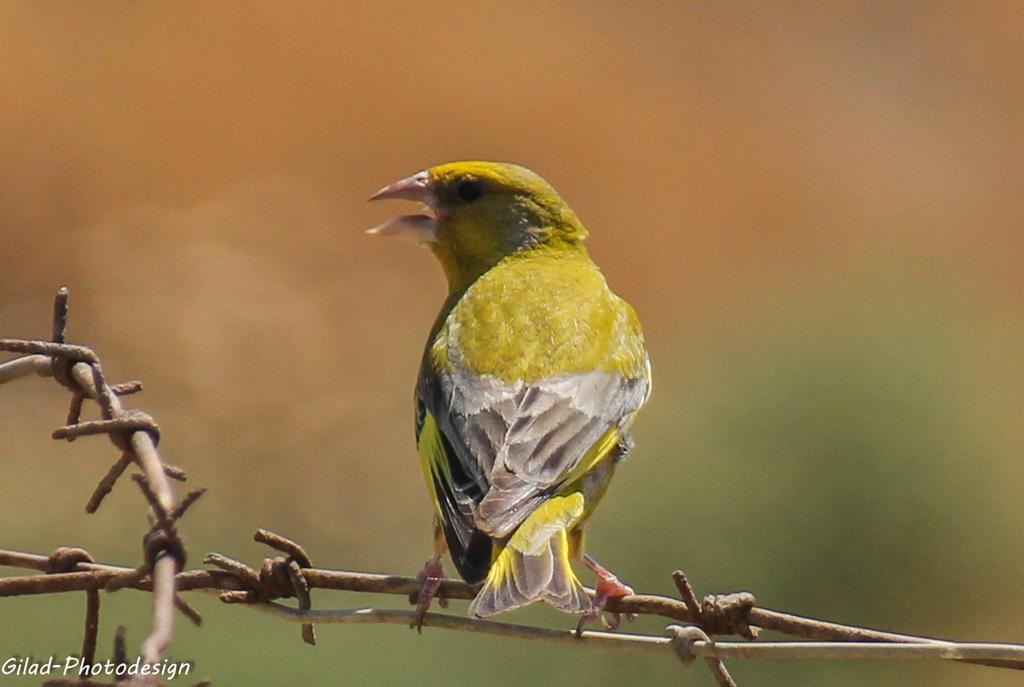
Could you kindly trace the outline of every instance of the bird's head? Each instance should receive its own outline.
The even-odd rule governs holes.
[[[581,222],[548,182],[531,170],[514,164],[474,161],[448,163],[427,169],[381,189],[369,200],[402,199],[422,202],[426,212],[396,218],[368,231],[377,235],[403,237],[429,246],[441,262],[452,290],[461,289],[506,256],[532,250],[582,250],[582,242],[587,233]]]

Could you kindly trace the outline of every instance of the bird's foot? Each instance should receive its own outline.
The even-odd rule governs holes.
[[[634,590],[629,586],[624,584],[613,574],[604,569],[604,574],[599,574],[599,578],[595,590],[596,602],[600,602],[602,607],[606,604],[608,599],[619,598],[633,594]]]
[[[584,563],[594,571],[598,578],[598,582],[595,588],[595,593],[593,610],[582,616],[577,626],[576,631],[577,636],[582,635],[584,624],[599,617],[604,628],[608,630],[614,630],[618,628],[623,614],[615,612],[604,612],[609,600],[634,594],[634,590],[620,581],[615,575],[588,556],[584,555]],[[637,614],[629,613],[625,614],[627,620],[633,620]]]
[[[447,600],[439,591],[445,579],[443,567],[439,558],[433,557],[426,561],[421,572],[416,577],[421,583],[421,587],[415,598],[416,615],[410,626],[421,633],[425,617],[433,599],[437,597],[439,605],[443,608],[447,608]]]

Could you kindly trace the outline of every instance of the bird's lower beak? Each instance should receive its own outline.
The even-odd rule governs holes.
[[[423,213],[411,215],[403,215],[366,231],[370,234],[385,236],[395,236],[419,243],[435,242],[437,238],[436,229],[436,218],[432,214]],[[384,187],[369,198],[370,201],[396,199],[418,201],[423,203],[429,211],[435,202],[431,187],[428,171],[422,171],[416,174]]]
[[[383,224],[368,229],[366,233],[373,235],[386,236],[393,236],[406,239],[416,243],[428,243],[436,241],[436,224],[434,218],[425,214],[416,214],[397,217]]]

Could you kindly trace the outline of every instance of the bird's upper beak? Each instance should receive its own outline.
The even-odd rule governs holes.
[[[431,194],[429,173],[424,170],[382,188],[370,197],[369,201],[380,200],[397,199],[412,200],[427,203]]]
[[[436,227],[436,218],[433,214],[422,213],[411,215],[403,215],[366,231],[370,234],[385,236],[396,236],[420,243],[435,242],[437,238]],[[432,210],[435,200],[428,171],[423,171],[384,187],[370,197],[370,201],[396,199],[417,201],[423,203],[428,210]]]

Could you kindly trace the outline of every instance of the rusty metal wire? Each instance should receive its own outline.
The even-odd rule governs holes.
[[[756,606],[753,595],[747,592],[708,596],[699,604],[691,586],[683,601],[658,595],[636,594],[609,601],[609,612],[651,615],[689,624],[708,637],[713,634],[751,636],[762,630],[772,630],[794,636],[828,640],[824,642],[748,643],[714,642],[689,629],[682,632],[669,628],[670,637],[591,631],[581,632],[579,644],[572,644],[578,635],[572,630],[553,630],[428,613],[425,626],[569,644],[632,650],[654,649],[715,659],[707,662],[721,685],[729,673],[720,660],[748,658],[764,659],[781,658],[938,658],[1019,670],[1024,669],[1024,646],[999,644],[965,644],[825,622]],[[176,578],[179,591],[201,591],[216,594],[226,603],[239,604],[301,625],[322,624],[409,623],[414,612],[366,608],[316,610],[296,609],[277,603],[278,599],[299,597],[288,571],[290,564],[308,556],[296,543],[262,529],[253,538],[287,555],[264,559],[258,569],[218,553],[207,554],[204,562],[218,569],[182,571]],[[61,575],[35,575],[0,579],[0,597],[77,591],[106,585],[110,580],[124,579],[133,569],[81,561],[72,572]],[[412,577],[311,568],[299,566],[307,588],[407,596],[419,589],[420,581]],[[0,550],[0,565],[44,571],[50,563],[48,556]],[[480,587],[455,580],[446,580],[443,584],[448,599],[472,599]],[[124,586],[145,591],[152,590],[152,579],[143,575]],[[681,588],[690,586],[678,570],[672,577]]]
[[[200,618],[179,592],[201,591],[218,595],[223,602],[242,605],[301,625],[303,641],[315,644],[314,624],[408,623],[416,615],[411,611],[372,609],[312,609],[310,591],[316,589],[411,596],[418,594],[422,581],[412,577],[314,568],[310,557],[300,544],[267,530],[258,530],[253,538],[280,554],[263,560],[258,569],[218,553],[208,554],[203,561],[214,568],[185,570],[186,552],[176,524],[203,491],[193,491],[177,502],[169,479],[184,480],[184,472],[163,462],[156,448],[160,437],[159,425],[148,414],[123,408],[119,397],[142,390],[139,381],[113,385],[106,382],[98,356],[90,348],[66,343],[67,291],[62,288],[55,299],[52,341],[0,339],[0,349],[25,355],[0,364],[0,384],[32,374],[55,378],[72,393],[66,422],[52,436],[69,441],[81,436],[105,434],[121,453],[100,481],[85,507],[93,513],[132,463],[143,471],[132,476],[150,506],[153,522],[143,541],[143,562],[136,568],[99,564],[83,549],[62,547],[48,556],[0,549],[0,565],[33,570],[37,573],[0,579],[0,597],[85,591],[87,599],[82,657],[95,658],[101,592],[127,588],[153,593],[153,623],[140,651],[142,661],[157,663],[171,640],[175,607],[198,625]],[[425,619],[429,627],[561,643],[566,645],[673,652],[687,665],[702,656],[719,685],[735,687],[723,659],[777,658],[942,659],[1024,671],[1024,646],[1007,644],[967,644],[834,623],[759,607],[751,592],[709,595],[699,600],[686,576],[678,570],[672,575],[681,599],[639,593],[608,600],[604,610],[615,615],[650,615],[672,620],[664,636],[581,630],[556,630],[428,613]],[[812,641],[780,642],[713,642],[711,635],[735,635],[754,641],[762,629]],[[445,579],[437,593],[441,598],[470,600],[480,586]],[[93,400],[101,410],[100,421],[80,421],[83,400]],[[115,636],[114,663],[127,662],[123,627]],[[83,687],[97,682],[60,680],[47,683]],[[297,609],[277,602],[286,598],[297,598]],[[155,685],[155,681],[136,678],[130,685]]]
[[[120,451],[120,456],[100,481],[86,507],[87,512],[94,512],[128,466],[134,462],[142,471],[140,485],[154,515],[154,524],[144,539],[144,562],[131,576],[146,575],[152,580],[153,620],[151,632],[142,644],[140,657],[147,663],[157,663],[172,639],[174,607],[181,607],[194,622],[199,620],[198,615],[178,598],[175,588],[175,575],[185,566],[185,549],[174,524],[202,492],[193,492],[178,504],[168,478],[184,479],[184,472],[164,463],[156,449],[159,439],[159,427],[149,415],[124,408],[119,397],[141,391],[141,383],[108,384],[99,357],[88,347],[66,343],[69,292],[63,287],[58,290],[54,303],[51,340],[0,339],[0,350],[26,355],[0,364],[0,384],[31,374],[54,378],[72,393],[66,424],[53,433],[53,438],[71,441],[80,436],[105,434]],[[83,647],[83,658],[94,656],[99,609],[98,587],[87,587],[86,637]],[[78,558],[70,559],[59,550],[51,557],[53,578],[69,574],[74,567],[91,560],[84,551],[78,550]],[[90,399],[98,405],[102,420],[81,423],[80,416],[84,399]]]

